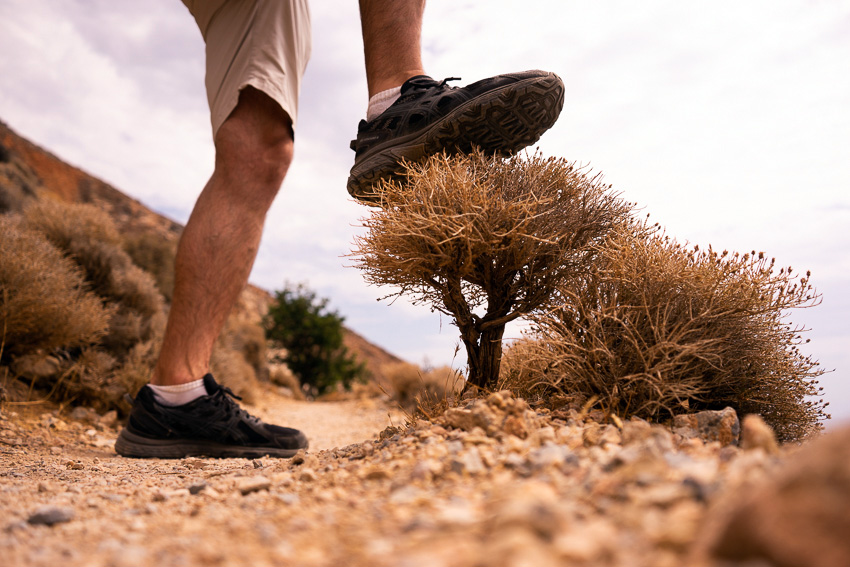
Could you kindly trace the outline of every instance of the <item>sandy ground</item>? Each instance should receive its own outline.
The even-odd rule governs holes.
[[[121,425],[112,418],[77,409],[72,413],[45,406],[5,406],[0,414],[0,564],[4,567],[292,566],[303,567],[559,567],[703,567],[688,558],[692,543],[700,538],[710,508],[725,491],[733,495],[773,473],[781,460],[759,449],[748,451],[675,433],[662,426],[639,421],[616,424],[594,421],[591,416],[551,414],[530,409],[525,402],[498,394],[450,410],[433,421],[407,422],[404,415],[379,401],[295,402],[271,393],[249,410],[269,421],[303,429],[311,440],[311,449],[290,459],[128,459],[117,456],[112,447]]]
[[[380,431],[391,425],[397,426],[404,423],[406,417],[400,410],[377,400],[369,399],[333,402],[303,402],[271,397],[250,410],[266,421],[299,429],[307,433],[311,451],[327,450],[373,439]]]

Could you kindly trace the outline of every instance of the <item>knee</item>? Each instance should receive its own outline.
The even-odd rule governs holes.
[[[277,193],[292,161],[294,150],[291,122],[287,114],[271,99],[262,93],[252,90],[248,96],[243,92],[239,105],[219,129],[215,137],[216,160],[215,167],[217,173],[230,181],[235,191],[261,192],[273,196]]]

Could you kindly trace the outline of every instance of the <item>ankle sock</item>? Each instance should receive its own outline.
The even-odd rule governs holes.
[[[208,394],[204,385],[203,378],[187,383],[176,385],[169,385],[165,386],[159,385],[147,384],[153,391],[156,401],[165,406],[176,406],[183,405]]]
[[[371,97],[369,101],[366,118],[367,122],[372,120],[378,116],[396,101],[400,97],[401,85],[378,93]]]

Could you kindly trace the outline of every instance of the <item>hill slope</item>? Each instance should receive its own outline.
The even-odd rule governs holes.
[[[108,212],[124,235],[136,236],[143,235],[153,239],[174,242],[178,239],[183,227],[178,223],[157,213],[103,181],[69,164],[32,142],[19,135],[0,120],[0,213],[19,208],[26,198],[45,196],[71,203],[91,203]],[[363,361],[376,379],[382,380],[381,368],[384,364],[400,362],[400,359],[351,330],[346,328],[345,345]],[[268,292],[250,284],[244,291],[236,307],[237,317],[257,322],[265,314],[273,298]]]

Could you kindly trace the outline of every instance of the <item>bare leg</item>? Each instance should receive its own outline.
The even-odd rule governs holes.
[[[293,140],[290,118],[273,100],[259,91],[249,87],[242,91],[238,106],[219,129],[215,138],[216,156],[214,172],[198,199],[178,246],[175,270],[175,289],[162,349],[152,379],[155,385],[176,385],[199,379],[207,372],[214,343],[232,307],[246,283],[257,252],[267,211],[280,187],[293,156]]]
[[[425,0],[360,0],[360,11],[368,88],[370,97],[379,92],[399,86],[412,76],[425,74],[421,59],[421,28],[425,4]]]

